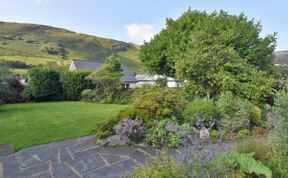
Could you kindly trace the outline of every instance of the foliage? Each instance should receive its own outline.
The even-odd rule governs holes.
[[[285,161],[288,162],[288,114],[287,110],[288,106],[288,91],[283,90],[283,91],[278,92],[276,95],[275,103],[275,107],[273,109],[274,116],[276,120],[275,128],[273,131],[272,136],[272,141],[275,145],[280,155],[284,158],[286,158]]]
[[[186,105],[184,112],[184,115],[187,120],[190,123],[194,125],[197,123],[198,117],[199,115],[203,121],[205,125],[206,125],[216,117],[217,111],[213,101],[208,98],[205,98],[201,99],[196,99]]]
[[[81,92],[81,97],[83,101],[98,102],[99,102],[104,98],[102,90],[98,89],[86,89]]]
[[[215,174],[221,177],[233,177],[241,175],[244,177],[247,175],[253,176],[252,175],[260,176],[262,175],[268,178],[272,178],[272,171],[261,162],[260,161],[256,161],[253,157],[253,153],[242,154],[238,153],[234,153],[232,154],[224,154],[220,155],[217,159],[213,160],[211,166],[214,173]]]
[[[149,178],[184,178],[183,168],[176,161],[171,158],[169,154],[165,154],[163,153],[152,157],[150,157],[146,164],[142,164],[138,165],[129,173],[128,177],[135,178],[144,178],[142,177]]]
[[[142,138],[146,131],[146,127],[143,121],[139,119],[138,118],[134,120],[129,118],[130,119],[123,119],[120,121],[116,127],[116,134],[120,136],[120,138],[121,138],[129,142],[130,140],[136,142],[140,141],[141,137]]]
[[[133,106],[137,109],[142,109],[148,112],[150,118],[158,119],[165,118],[173,117],[174,116],[180,119],[183,117],[182,114],[183,110],[185,106],[185,102],[178,90],[174,89],[163,88],[158,86],[155,86],[145,85],[136,89],[135,90],[133,96]]]
[[[5,79],[10,75],[10,71],[6,68],[0,68],[0,104],[5,102],[6,100],[7,94],[10,92],[8,83],[7,83]]]
[[[236,95],[247,99],[256,103],[261,102],[265,102],[267,97],[271,96],[276,83],[274,77],[270,74],[277,73],[273,63],[273,52],[275,47],[276,41],[275,35],[269,35],[263,38],[260,37],[261,27],[260,23],[255,23],[254,20],[248,20],[244,14],[237,15],[230,15],[223,11],[210,13],[195,11],[190,9],[176,20],[171,19],[167,19],[167,27],[164,29],[149,42],[144,44],[141,48],[139,56],[145,67],[149,72],[177,78],[187,81],[185,84],[190,95],[199,96],[203,97],[208,95],[212,97],[217,96],[224,91],[231,91]]]
[[[116,101],[118,97],[119,98],[122,87],[122,83],[119,78],[123,75],[120,62],[119,61],[114,54],[106,58],[105,64],[98,68],[96,70],[86,77],[86,79],[91,80],[96,86],[95,90],[99,93],[97,94],[102,93],[103,99],[99,102],[106,103],[112,103]]]
[[[218,110],[220,114],[220,118],[218,123],[220,127],[223,127],[223,129],[232,132],[238,131],[242,129],[249,128],[250,124],[248,105],[247,102],[235,97],[231,92],[226,92],[222,94],[221,94],[216,104]]]
[[[79,100],[81,97],[81,93],[84,89],[88,89],[92,87],[92,83],[89,81],[85,79],[90,73],[91,72],[85,71],[66,71],[61,74],[64,93],[67,100]]]
[[[95,123],[95,126],[93,130],[92,129],[92,133],[96,133],[95,134],[98,139],[105,138],[109,136],[114,134],[115,132],[115,127],[119,122],[122,119],[118,117],[113,116],[115,117],[111,117],[105,120],[99,121]]]
[[[42,102],[37,104],[33,103],[10,104],[0,105],[0,136],[0,144],[5,144],[9,143],[13,145],[14,152],[22,148],[43,144],[60,141],[72,138],[76,138],[88,135],[91,135],[90,130],[95,127],[95,122],[105,120],[116,115],[119,111],[129,107],[128,105],[108,104],[99,104],[83,102]]]
[[[60,93],[62,88],[61,86],[59,73],[51,69],[45,68],[34,68],[30,70],[29,70],[27,74],[28,80],[28,85],[24,90],[23,97],[28,100],[42,100],[40,101],[46,100],[50,100],[54,97],[55,97]]]
[[[118,113],[117,117],[122,118],[120,119],[129,118],[134,120],[137,119],[137,118],[142,120],[147,123],[149,118],[148,114],[145,110],[137,109],[136,109],[132,107],[125,109]]]
[[[32,67],[32,66],[25,63],[26,62],[16,60],[14,61],[7,61],[2,59],[2,61],[0,58],[0,65],[1,63],[4,64],[4,65],[9,68],[13,68],[28,69]]]
[[[270,159],[266,164],[272,171],[273,175],[273,177],[278,178],[283,178],[287,177],[288,173],[288,165],[287,160],[280,155],[274,150],[272,157]]]
[[[256,105],[252,105],[250,108],[250,112],[249,110],[250,116],[250,121],[252,125],[258,126],[262,126],[263,124],[262,117],[262,113],[261,109],[257,106]]]
[[[235,152],[240,153],[254,153],[253,158],[258,161],[260,161],[263,163],[265,163],[271,159],[272,153],[272,147],[268,141],[266,140],[262,138],[263,139],[249,139],[241,141],[234,145]]]
[[[3,103],[14,103],[19,102],[22,100],[21,93],[24,88],[24,87],[20,81],[20,79],[19,77],[14,75],[6,68],[0,68],[0,104]]]
[[[154,126],[150,127],[147,131],[144,137],[145,137],[144,141],[147,143],[152,145],[152,146],[157,148],[162,146],[175,147],[176,147],[180,145],[179,135],[175,132],[170,132],[166,130],[165,129],[166,124],[169,120],[165,119],[167,120],[162,120],[158,122],[155,123]]]
[[[158,78],[155,83],[157,83],[155,84],[161,87],[167,87],[167,78]]]
[[[96,123],[94,128],[93,128],[92,132],[95,133],[97,138],[104,138],[114,134],[117,128],[117,124],[123,119],[127,118],[133,120],[139,119],[143,120],[147,118],[147,114],[143,110],[135,109],[130,107],[122,110],[115,116],[102,121],[100,121]]]

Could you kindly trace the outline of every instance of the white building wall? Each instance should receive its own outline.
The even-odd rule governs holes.
[[[71,62],[69,67],[69,71],[73,71],[76,70],[76,66],[75,68],[74,62]]]

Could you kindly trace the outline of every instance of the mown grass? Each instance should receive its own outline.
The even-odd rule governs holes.
[[[46,103],[34,103],[0,105],[0,144],[13,144],[14,150],[15,151],[25,147],[57,141],[65,140],[65,139],[83,136],[90,134],[90,130],[93,129],[95,121],[106,119],[118,113],[122,109],[128,107],[128,105],[106,104],[99,104],[80,102],[50,102]]]

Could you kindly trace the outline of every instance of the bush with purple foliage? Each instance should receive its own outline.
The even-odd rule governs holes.
[[[136,142],[140,140],[143,136],[146,131],[146,127],[144,123],[141,119],[136,118],[135,120],[131,119],[124,119],[120,121],[116,129],[116,134],[120,136],[120,137],[128,142],[131,140]]]

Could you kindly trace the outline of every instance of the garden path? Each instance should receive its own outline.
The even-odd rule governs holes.
[[[204,159],[209,159],[222,152],[227,152],[231,151],[232,143],[206,143],[202,145],[197,145],[175,149],[155,149],[147,146],[129,147],[106,147],[95,145],[95,136],[87,136],[84,137],[46,144],[24,149],[4,157],[0,157],[0,177],[9,178],[90,178],[108,178],[125,177],[125,174],[133,168],[137,162],[144,162],[149,156],[157,154],[157,152],[168,151],[175,159],[180,161],[183,160],[189,156],[203,156]]]

